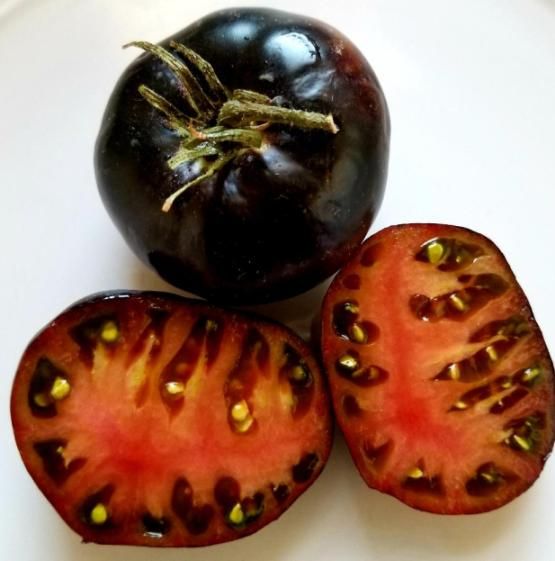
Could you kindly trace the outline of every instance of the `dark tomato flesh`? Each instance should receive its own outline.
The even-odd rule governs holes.
[[[554,442],[554,370],[543,339],[526,298],[501,252],[489,239],[466,229],[445,225],[411,224],[387,228],[368,239],[350,262],[334,280],[326,296],[323,310],[322,341],[324,364],[329,377],[337,418],[361,475],[369,486],[394,496],[413,507],[436,513],[454,514],[483,512],[500,507],[526,490],[537,479]]]
[[[202,546],[236,539],[260,529],[284,512],[317,478],[329,455],[331,440],[330,409],[319,368],[305,344],[289,330],[274,323],[159,293],[102,294],[78,303],[60,315],[31,342],[21,360],[13,386],[11,412],[17,445],[30,475],[61,516],[87,542],[157,546]]]
[[[247,89],[267,96],[275,106],[332,115],[338,127],[337,134],[280,124],[264,127],[262,147],[243,150],[216,173],[185,191],[167,212],[160,211],[167,197],[201,174],[203,159],[170,169],[168,162],[180,145],[180,135],[168,127],[164,117],[137,92],[143,84],[172,102],[183,114],[189,111],[166,64],[151,54],[141,56],[126,69],[113,92],[103,118],[96,146],[95,164],[98,187],[109,214],[134,252],[169,282],[181,288],[219,302],[247,304],[277,300],[303,292],[335,272],[360,245],[381,203],[387,174],[389,139],[389,116],[383,93],[372,69],[354,45],[338,31],[313,19],[273,10],[244,8],[220,11],[199,20],[160,44],[172,51],[170,39],[193,50],[211,64],[226,90]]]

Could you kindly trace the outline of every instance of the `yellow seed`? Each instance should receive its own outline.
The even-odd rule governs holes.
[[[117,324],[111,320],[104,323],[100,333],[100,337],[104,342],[108,343],[112,343],[116,341],[119,337],[119,330]]]
[[[513,384],[512,383],[511,379],[508,379],[502,383],[501,386],[503,389],[507,389],[511,388]]]
[[[56,400],[61,400],[67,397],[71,390],[71,386],[68,380],[64,378],[60,377],[56,377],[52,386],[50,392],[51,397]]]
[[[300,382],[306,380],[307,376],[307,372],[305,367],[303,365],[299,364],[299,365],[294,366],[291,372],[291,377],[296,381]]]
[[[251,427],[253,425],[254,421],[253,417],[250,414],[245,420],[240,422],[236,422],[235,425],[236,430],[240,433],[244,433],[248,431]]]
[[[241,525],[245,520],[245,516],[242,507],[240,503],[236,503],[228,514],[228,518],[231,523],[235,525]]]
[[[36,405],[40,407],[47,407],[51,404],[51,400],[49,396],[47,394],[43,393],[38,393],[33,396],[33,400]]]
[[[454,408],[459,410],[463,410],[468,408],[468,404],[462,400],[460,400],[456,402],[455,403],[453,406]]]
[[[449,301],[454,308],[461,312],[465,311],[468,307],[466,303],[460,296],[455,293],[453,293],[449,295]]]
[[[217,330],[218,328],[218,324],[215,320],[209,319],[206,322],[206,331],[208,332],[212,332]]]
[[[461,372],[460,367],[458,363],[451,363],[447,368],[447,374],[450,379],[455,380],[459,380],[461,375]]]
[[[359,365],[357,359],[351,355],[350,354],[346,354],[342,356],[341,356],[338,361],[341,366],[346,369],[349,370],[353,371],[357,369]]]
[[[523,374],[522,379],[525,382],[529,382],[533,380],[538,377],[541,373],[540,369],[536,367],[533,367],[525,369]]]
[[[481,472],[480,471],[479,476],[488,483],[490,483],[490,484],[495,482],[497,478],[495,474],[488,472]]]
[[[349,327],[348,332],[349,338],[353,341],[357,343],[363,343],[367,342],[367,335],[365,331],[358,323],[354,323]]]
[[[167,393],[173,396],[175,396],[183,394],[185,390],[185,387],[183,383],[178,381],[168,381],[170,382],[166,382],[164,386]]]
[[[530,440],[515,434],[512,437],[513,441],[523,450],[526,451],[530,451],[532,447],[532,444]]]
[[[442,244],[437,241],[432,241],[434,242],[429,243],[426,248],[426,252],[428,260],[431,264],[438,264],[441,260],[444,254],[444,248]]]
[[[245,400],[240,400],[242,401],[237,402],[232,406],[231,411],[231,416],[234,421],[240,423],[244,422],[250,416],[250,412],[248,404]]]
[[[92,524],[98,525],[102,525],[107,521],[108,517],[108,512],[104,504],[98,502],[90,512],[90,520]]]
[[[354,314],[358,314],[359,312],[359,308],[357,304],[352,302],[346,302],[344,305],[344,310],[347,312]]]
[[[422,469],[418,467],[414,467],[407,473],[407,477],[413,479],[419,479],[423,477],[424,477],[424,473]]]
[[[496,350],[494,345],[490,345],[485,348],[485,351],[491,361],[496,361],[500,358]]]

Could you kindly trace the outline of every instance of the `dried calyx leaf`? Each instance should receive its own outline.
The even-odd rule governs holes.
[[[267,126],[274,124],[284,125],[304,129],[320,130],[335,135],[339,130],[332,115],[294,109],[272,105],[272,100],[263,94],[249,90],[237,89],[230,93],[221,82],[211,64],[194,51],[182,44],[171,41],[170,46],[180,57],[160,46],[144,41],[134,41],[123,47],[135,46],[160,59],[173,74],[177,82],[179,92],[192,116],[186,114],[162,96],[144,84],[139,86],[139,93],[151,106],[164,115],[166,126],[182,138],[178,151],[168,160],[168,165],[173,171],[182,165],[192,162],[200,162],[200,174],[170,195],[163,203],[162,210],[168,212],[176,199],[191,187],[209,178],[234,158],[246,150],[260,147],[263,142],[263,132]],[[197,76],[202,76],[202,85]]]

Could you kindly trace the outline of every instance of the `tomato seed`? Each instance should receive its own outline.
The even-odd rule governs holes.
[[[117,341],[120,335],[119,329],[117,324],[114,320],[109,320],[104,323],[101,328],[100,333],[100,338],[103,342],[108,343],[113,343]]]
[[[112,522],[108,506],[109,501],[115,490],[114,486],[109,484],[105,486],[99,491],[91,495],[83,502],[80,510],[82,518],[86,523],[98,528],[105,528],[111,526]]]
[[[71,388],[68,375],[55,365],[47,357],[41,357],[38,361],[30,381],[28,393],[28,404],[34,416],[43,417],[52,417],[57,414],[57,410],[55,402],[67,397]]]
[[[461,241],[455,238],[436,238],[426,242],[420,247],[418,252],[415,257],[419,261],[425,262],[433,265],[442,271],[456,271],[467,267],[473,263],[476,259],[484,254],[483,250],[479,246]]]
[[[54,380],[52,387],[50,391],[50,395],[54,400],[59,401],[66,398],[69,394],[71,390],[71,385],[67,379],[59,376],[57,376]]]

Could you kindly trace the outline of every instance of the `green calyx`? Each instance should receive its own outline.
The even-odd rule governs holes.
[[[334,134],[339,130],[335,123],[332,115],[274,106],[270,98],[257,92],[239,89],[229,92],[221,82],[210,64],[194,51],[172,40],[169,45],[180,57],[157,45],[142,41],[134,41],[123,47],[134,46],[140,48],[163,61],[177,80],[179,91],[191,115],[186,114],[158,93],[143,84],[138,89],[142,97],[165,117],[165,124],[181,138],[180,147],[168,161],[168,166],[173,170],[186,163],[199,162],[200,173],[169,196],[163,203],[162,210],[168,212],[176,199],[188,189],[212,176],[234,158],[249,149],[259,149],[263,144],[265,128],[273,124],[286,125],[303,129],[315,129]],[[202,76],[202,86],[196,76]]]

